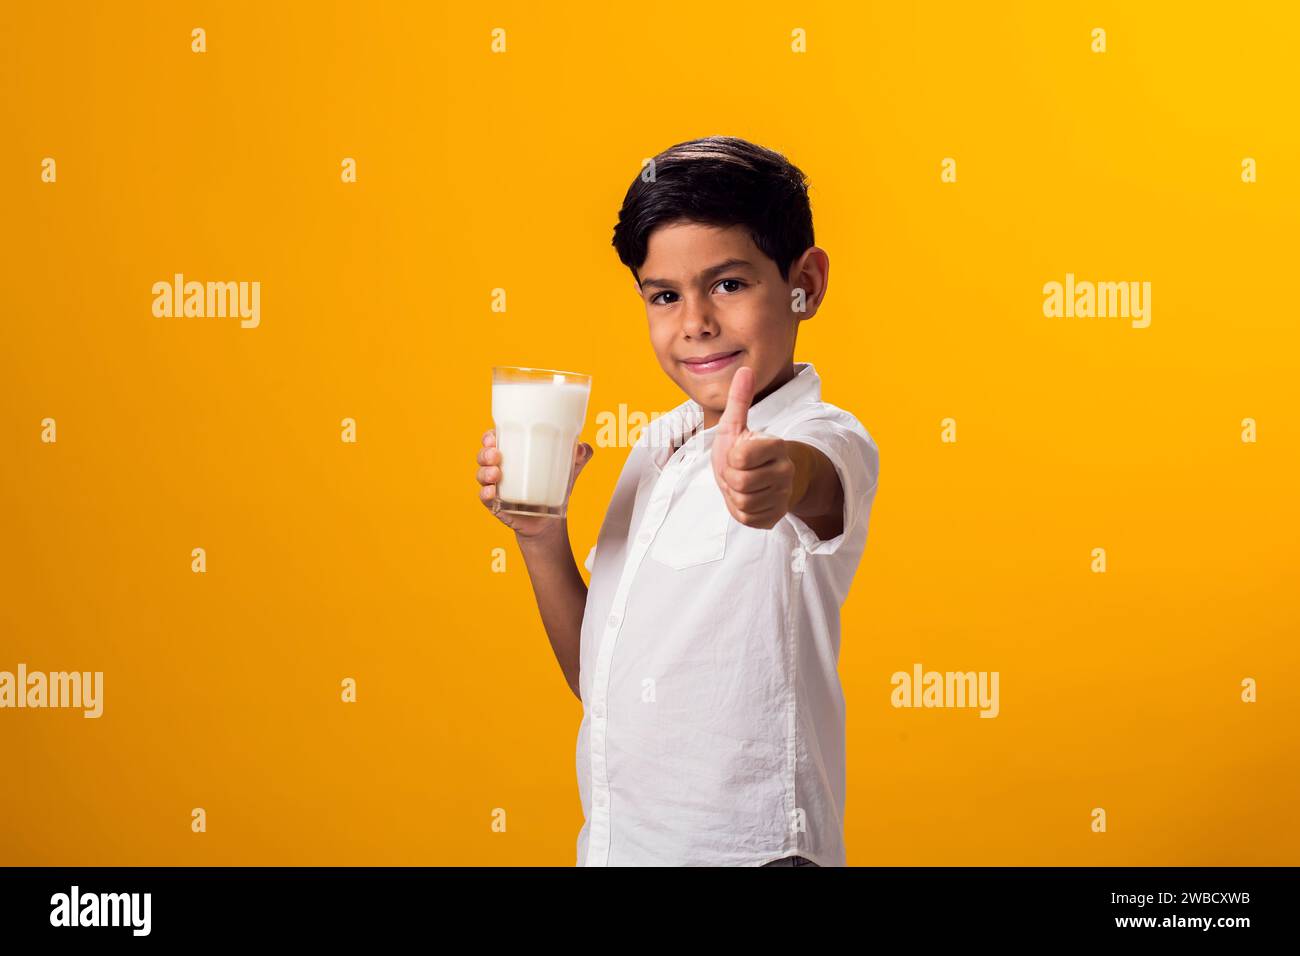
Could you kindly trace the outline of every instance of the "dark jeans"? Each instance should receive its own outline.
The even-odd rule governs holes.
[[[801,856],[796,855],[777,859],[762,866],[819,866],[810,860]]]

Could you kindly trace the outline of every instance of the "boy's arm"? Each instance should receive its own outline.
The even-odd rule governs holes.
[[[554,653],[570,689],[581,700],[579,687],[580,637],[588,589],[577,567],[569,541],[567,519],[557,519],[555,532],[526,537],[515,534],[527,568],[539,611]]]
[[[829,555],[835,553],[853,530],[868,523],[879,475],[879,454],[874,440],[857,419],[842,410],[836,409],[796,423],[785,431],[786,446],[793,458],[804,457],[803,471],[808,475],[809,487],[804,494],[804,500],[791,508],[788,520],[792,521],[801,543],[809,554]],[[841,513],[833,518],[824,516],[829,486],[824,471],[827,462],[837,475],[835,498]],[[805,515],[811,514],[818,520],[810,522]]]
[[[823,452],[806,443],[795,441],[785,441],[785,448],[795,467],[791,513],[802,519],[822,540],[830,540],[843,532],[844,495],[842,484],[834,466]]]
[[[736,521],[751,528],[770,529],[783,519],[791,520],[803,548],[814,554],[833,554],[859,520],[866,520],[875,488],[879,456],[870,435],[853,416],[829,406],[814,410],[819,413],[783,428],[784,437],[748,429],[748,417],[755,379],[751,368],[742,365],[732,377],[726,404],[710,448],[715,479],[723,493],[726,507]]]

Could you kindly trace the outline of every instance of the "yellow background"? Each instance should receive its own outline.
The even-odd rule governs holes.
[[[828,400],[856,414],[879,443],[882,470],[866,554],[844,613],[841,665],[850,722],[846,839],[851,864],[1297,864],[1297,447],[1297,14],[1264,5],[746,3],[727,4],[55,3],[8,5],[0,16],[0,305],[0,669],[104,670],[105,716],[53,710],[0,711],[0,864],[574,864],[581,814],[573,762],[581,706],[566,688],[542,629],[513,536],[478,503],[473,459],[487,426],[493,363],[579,369],[595,376],[586,441],[601,410],[666,411],[684,399],[653,361],[642,306],[609,243],[620,200],[644,158],[686,138],[736,134],[784,152],[810,176],[817,239],[832,261],[826,306],[801,332],[795,359],[816,364]],[[999,671],[1002,714],[891,708],[889,675],[919,662],[929,669]],[[1152,282],[1152,324],[1044,318],[1042,285],[1069,272],[1081,279]],[[192,279],[261,281],[262,322],[153,318],[151,285],[178,271]],[[593,543],[627,448],[602,447],[579,481],[569,523],[580,562]],[[43,417],[57,419],[58,444],[39,442]],[[358,444],[339,441],[344,416],[358,420]],[[490,53],[491,28],[507,29],[507,53]],[[940,183],[942,157],[957,159],[958,182]],[[1107,548],[1108,573],[1090,572],[1092,548]],[[339,181],[344,156],[357,158],[358,183]],[[191,548],[207,549],[208,573],[191,573]],[[1240,701],[1242,678],[1258,680],[1259,703]],[[345,676],[358,680],[358,703],[339,702]],[[207,809],[208,832],[191,833],[191,808]],[[191,53],[191,28],[207,29],[207,53]],[[1244,156],[1258,160],[1258,183],[1240,181]],[[1107,29],[1108,52],[1090,52],[1092,28]],[[1108,832],[1091,832],[1091,808],[1107,809]],[[1244,417],[1258,420],[1259,442],[1240,441]],[[44,156],[57,159],[57,183],[40,182]],[[958,443],[939,442],[945,417],[957,420]],[[807,54],[790,52],[793,28],[807,30]],[[489,310],[494,287],[507,289],[508,312]],[[507,549],[508,572],[490,571],[495,547]]]

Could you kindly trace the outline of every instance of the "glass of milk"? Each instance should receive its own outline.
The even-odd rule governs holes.
[[[501,512],[564,518],[577,441],[585,422],[591,383],[591,375],[546,369],[498,366],[493,368],[492,407],[501,476],[497,490]]]

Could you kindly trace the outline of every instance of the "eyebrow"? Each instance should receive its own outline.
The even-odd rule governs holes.
[[[697,275],[697,280],[707,280],[718,274],[737,267],[752,268],[752,264],[746,260],[738,258],[730,258],[705,269]],[[640,284],[642,289],[650,287],[671,288],[676,284],[670,280],[653,278],[642,279]]]

